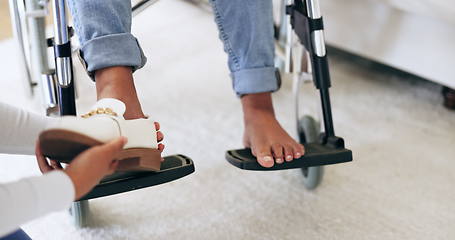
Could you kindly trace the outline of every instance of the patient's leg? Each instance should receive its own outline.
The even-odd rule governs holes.
[[[303,146],[290,137],[280,125],[275,116],[270,92],[276,91],[278,87],[274,65],[274,46],[273,29],[272,0],[211,0],[220,34],[220,38],[224,41],[224,48],[228,56],[228,63],[233,81],[234,90],[241,99],[244,116],[245,131],[244,136],[244,143],[246,147],[251,147],[260,164],[265,167],[270,167],[277,163],[281,163],[298,158],[304,153]]]
[[[140,68],[145,64],[146,60],[136,38],[131,33],[131,1],[123,0],[98,1],[88,0],[69,0],[69,6],[72,13],[75,29],[81,44],[81,49],[80,53],[85,63],[87,70],[96,82],[97,92],[98,99],[111,97],[123,101],[126,105],[125,118],[131,119],[144,117],[135,89],[132,73],[135,70]]]
[[[127,108],[124,115],[125,119],[135,119],[144,117],[134,84],[132,73],[132,69],[129,67],[125,67],[120,66],[116,67],[110,67],[97,70],[95,75],[97,95],[98,99],[107,98],[115,98],[120,100],[126,104]]]

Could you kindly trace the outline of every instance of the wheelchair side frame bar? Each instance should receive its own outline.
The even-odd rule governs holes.
[[[331,85],[329,69],[325,43],[323,22],[318,0],[296,0],[294,4],[288,5],[286,8],[286,14],[290,15],[291,19],[291,24],[300,40],[309,52],[312,60],[311,63],[314,83],[316,88],[320,91],[320,95],[323,115],[325,133],[322,140],[323,143],[333,145],[337,147],[344,147],[344,143],[343,139],[336,137],[334,129],[330,99],[329,89]]]
[[[72,80],[72,74],[71,50],[70,39],[68,31],[67,23],[66,12],[65,0],[53,0],[54,30],[54,42],[56,73],[58,82],[61,87],[67,87],[71,84]]]
[[[65,0],[53,0],[54,26],[54,35],[53,44],[55,59],[55,65],[58,84],[58,96],[60,115],[76,115],[75,95],[73,79],[73,67],[72,63],[70,35],[68,29]]]

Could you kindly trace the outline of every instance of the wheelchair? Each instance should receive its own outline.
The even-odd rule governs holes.
[[[73,35],[73,29],[68,26],[65,0],[52,0],[54,33],[54,38],[45,38],[45,19],[49,14],[49,0],[9,0],[11,16],[15,32],[15,38],[19,44],[20,56],[30,94],[35,94],[36,87],[40,87],[46,115],[55,115],[59,116],[70,115],[76,115],[76,107],[75,84],[73,70],[72,54],[78,47],[70,43]],[[76,226],[83,227],[89,225],[90,216],[88,200],[157,185],[176,180],[194,172],[194,163],[189,157],[181,155],[164,156],[165,161],[161,165],[161,170],[157,172],[134,171],[126,172],[117,172],[104,178],[91,192],[72,204],[70,211]],[[158,0],[143,0],[134,2],[132,9],[135,16]],[[54,69],[49,62],[49,55],[54,55]],[[53,48],[53,53],[49,54],[48,48]]]
[[[323,23],[318,0],[285,0],[281,2],[279,20],[275,25],[277,78],[285,74],[292,76],[295,105],[295,118],[299,141],[305,145],[306,153],[299,159],[269,168],[265,168],[259,165],[249,149],[228,150],[225,155],[228,162],[239,169],[262,171],[293,169],[302,169],[305,188],[310,189],[316,188],[322,180],[324,165],[342,163],[352,161],[352,152],[344,147],[344,140],[340,137],[335,136],[329,95],[330,79],[324,39]],[[68,26],[65,0],[36,0],[9,0],[10,9],[16,39],[19,44],[20,56],[30,94],[35,94],[38,85],[41,92],[46,115],[76,115],[76,94],[72,58],[72,54],[78,47],[70,42],[74,30]],[[159,172],[118,172],[104,178],[90,193],[73,203],[70,212],[77,227],[89,226],[89,199],[102,197],[166,183],[186,176],[194,172],[193,160],[185,155],[166,156]],[[303,84],[313,82],[319,91],[321,103],[322,122],[313,114],[305,114],[301,116],[299,102],[300,90]],[[49,14],[49,4],[52,4],[53,16],[54,38],[45,38],[45,19]],[[139,0],[132,3],[133,17],[159,0]],[[185,0],[205,7],[209,3],[205,0]],[[53,68],[49,62],[49,55],[53,56]]]

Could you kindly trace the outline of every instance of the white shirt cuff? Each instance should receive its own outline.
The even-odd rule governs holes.
[[[38,208],[41,214],[49,213],[49,212],[62,210],[70,207],[75,197],[75,190],[72,181],[68,175],[62,171],[52,171],[44,175],[42,178],[37,179],[32,183],[35,185],[34,189],[37,189],[37,198]]]

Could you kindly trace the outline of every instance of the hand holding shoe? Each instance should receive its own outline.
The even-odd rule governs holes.
[[[70,163],[77,155],[93,146],[101,145],[119,137],[124,136],[128,138],[128,142],[120,153],[116,157],[119,161],[118,171],[144,170],[149,171],[159,171],[161,166],[161,153],[165,146],[161,142],[164,137],[160,130],[159,124],[148,118],[140,119],[125,120],[123,116],[125,109],[124,103],[117,99],[104,98],[99,100],[91,109],[88,113],[79,117],[75,116],[65,116],[49,124],[43,132],[39,135],[40,148],[44,156],[59,162]]]
[[[98,184],[103,177],[113,173],[118,165],[118,161],[114,160],[115,158],[123,148],[127,141],[126,137],[121,137],[104,144],[93,147],[81,153],[63,170],[60,164],[50,159],[50,165],[49,163],[42,153],[38,142],[36,146],[36,156],[40,170],[44,173],[49,171],[62,169],[70,178],[72,180],[75,190],[75,196],[76,200],[82,197],[89,192],[92,188]]]

